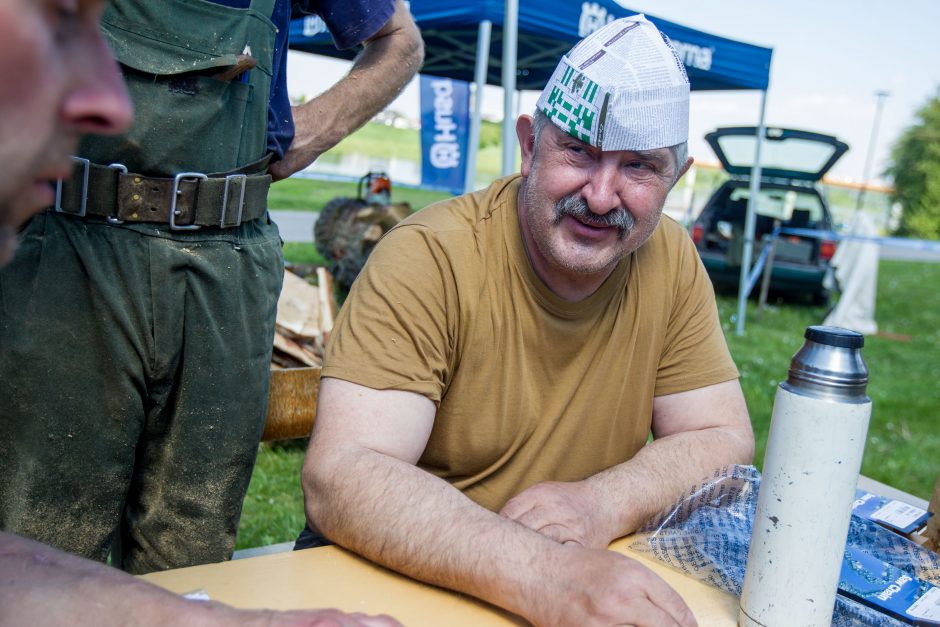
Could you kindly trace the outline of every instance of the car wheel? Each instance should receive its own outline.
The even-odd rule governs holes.
[[[828,306],[830,302],[831,294],[829,290],[823,289],[812,293],[812,301],[813,305],[823,307]]]

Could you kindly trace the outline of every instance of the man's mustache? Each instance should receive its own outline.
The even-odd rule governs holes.
[[[559,224],[564,216],[569,216],[591,226],[602,227],[617,227],[618,235],[621,239],[635,226],[635,218],[623,207],[611,211],[605,214],[597,214],[591,211],[581,194],[576,192],[561,199],[555,204],[555,225]]]

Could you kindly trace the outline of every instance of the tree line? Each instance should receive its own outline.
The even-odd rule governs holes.
[[[903,132],[892,149],[892,161],[885,173],[894,179],[894,191],[893,199],[901,203],[903,211],[897,235],[935,240],[940,239],[940,89],[916,114],[914,123]]]

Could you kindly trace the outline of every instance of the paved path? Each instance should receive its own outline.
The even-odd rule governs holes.
[[[940,262],[940,252],[900,246],[893,246],[889,244],[881,245],[880,252],[880,258],[883,259],[899,261],[911,261]]]
[[[290,242],[313,243],[313,226],[318,216],[318,212],[289,210],[271,210],[270,212],[280,231],[281,237],[285,242]]]

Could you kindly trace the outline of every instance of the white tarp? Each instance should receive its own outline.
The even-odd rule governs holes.
[[[877,324],[874,317],[876,300],[879,247],[876,242],[847,239],[841,242],[832,260],[836,279],[841,288],[841,296],[836,306],[826,318],[823,324],[850,329],[866,335],[877,333]],[[875,237],[878,233],[870,216],[863,212],[857,212],[851,230],[852,235],[867,237]]]

